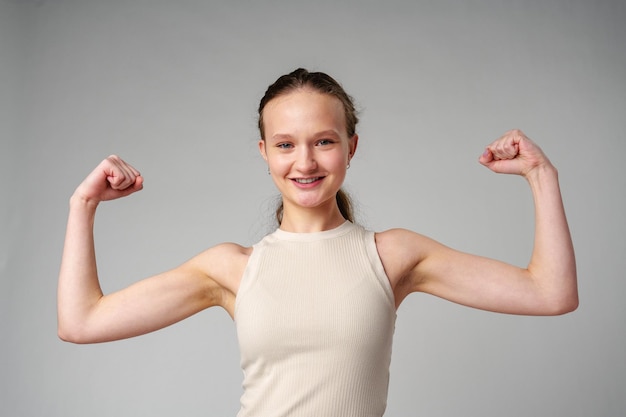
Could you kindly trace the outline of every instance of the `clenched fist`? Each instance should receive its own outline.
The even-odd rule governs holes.
[[[143,178],[140,173],[136,169],[116,155],[112,155],[103,160],[85,179],[74,192],[74,197],[89,203],[97,204],[101,201],[111,200],[127,196],[143,188]]]
[[[542,166],[551,166],[550,162],[541,149],[520,130],[510,130],[497,140],[487,146],[484,152],[479,159],[479,162],[493,171],[498,173],[513,174],[521,175],[525,177],[536,168]]]

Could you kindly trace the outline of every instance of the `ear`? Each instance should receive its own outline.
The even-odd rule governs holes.
[[[259,150],[264,160],[267,162],[267,161],[266,144],[264,140],[262,139],[260,139],[258,143]]]
[[[349,144],[349,159],[351,159],[354,155],[356,151],[358,143],[359,138],[357,134],[355,134],[350,138],[348,142]]]

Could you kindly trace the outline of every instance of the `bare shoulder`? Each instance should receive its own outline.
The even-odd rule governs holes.
[[[241,279],[248,262],[249,257],[252,252],[252,247],[245,247],[235,243],[222,243],[205,250],[197,255],[187,262],[187,267],[200,271],[205,276],[212,282],[214,287],[213,291],[219,294],[220,304],[233,318],[234,314],[234,303]]]
[[[252,253],[252,247],[246,247],[236,243],[229,242],[225,242],[212,247],[208,249],[204,252],[212,252],[221,256],[231,257],[248,256]]]
[[[417,235],[409,230],[403,229],[390,229],[385,231],[375,233],[376,246],[383,265],[393,287],[404,277],[410,268],[409,265],[416,254],[408,249],[413,246]]]
[[[411,290],[413,277],[411,275],[421,261],[424,260],[429,252],[437,243],[433,240],[423,235],[406,229],[399,228],[395,228],[380,232],[375,233],[376,244],[378,252],[395,294],[397,303],[399,303]]]
[[[191,261],[208,276],[218,283],[219,285],[236,294],[239,282],[248,261],[249,257],[252,252],[252,247],[245,247],[235,243],[228,242],[219,244],[208,249],[194,257]]]
[[[410,230],[401,228],[395,228],[384,231],[375,233],[377,246],[383,245],[388,246],[395,250],[397,246],[401,246],[419,241],[423,239],[427,239],[426,237]]]

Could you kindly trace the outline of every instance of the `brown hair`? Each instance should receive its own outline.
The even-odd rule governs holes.
[[[334,79],[330,76],[322,72],[310,72],[303,68],[299,68],[288,74],[283,75],[276,80],[273,84],[269,86],[260,102],[258,110],[258,126],[262,140],[265,140],[265,136],[263,122],[263,111],[268,102],[277,97],[291,92],[298,89],[309,88],[320,93],[330,95],[340,100],[343,105],[345,117],[346,131],[349,137],[356,135],[356,126],[358,122],[358,118],[352,97],[346,93],[342,86]],[[336,193],[336,198],[339,209],[343,217],[349,221],[354,222],[353,204],[348,194],[342,188]],[[277,209],[275,215],[278,224],[281,224],[283,215],[283,203]]]

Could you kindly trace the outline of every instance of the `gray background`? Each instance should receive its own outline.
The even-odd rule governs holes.
[[[543,147],[558,169],[577,254],[581,304],[574,314],[549,318],[516,317],[476,311],[420,294],[407,299],[398,312],[387,416],[617,416],[626,414],[625,204],[626,8],[621,1],[301,1],[0,1],[0,352],[0,416],[235,416],[242,380],[233,323],[225,312],[215,308],[155,334],[114,343],[76,347],[56,339],[56,286],[69,196],[85,175],[104,157],[116,152],[139,168],[147,179],[144,191],[127,199],[102,205],[96,226],[99,269],[106,292],[176,265],[209,246],[228,240],[250,245],[273,228],[271,214],[276,192],[257,152],[256,106],[265,89],[276,77],[299,66],[329,72],[344,84],[361,108],[360,147],[349,172],[346,186],[358,202],[359,222],[374,230],[405,226],[460,249],[525,266],[532,246],[532,202],[523,179],[493,174],[476,162],[484,146],[510,128],[520,127]]]

